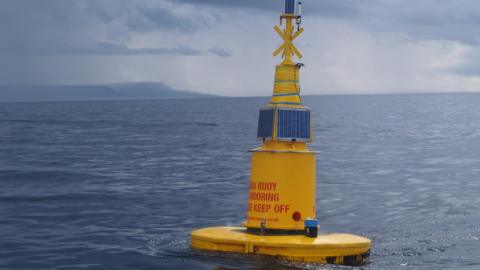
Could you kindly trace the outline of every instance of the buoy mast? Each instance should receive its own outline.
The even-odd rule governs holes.
[[[303,58],[303,56],[293,43],[303,32],[304,30],[301,26],[301,14],[295,13],[295,0],[286,0],[285,9],[285,13],[280,16],[280,27],[276,25],[274,29],[283,41],[283,44],[278,49],[274,51],[273,55],[277,56],[281,53],[282,58],[284,59],[282,63],[276,67],[274,92],[271,104],[286,105],[297,105],[301,102],[300,98],[299,71],[303,64],[297,64],[293,61],[293,57]],[[301,12],[301,2],[299,2],[297,8],[298,12]],[[298,28],[295,31],[295,22]]]

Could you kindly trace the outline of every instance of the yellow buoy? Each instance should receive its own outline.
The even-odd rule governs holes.
[[[268,255],[287,260],[302,262],[311,262],[325,264],[341,264],[354,265],[363,263],[369,255],[369,249],[371,244],[370,240],[362,237],[348,234],[332,234],[320,235],[314,238],[298,235],[257,235],[248,232],[246,228],[238,227],[213,227],[199,230],[192,232],[192,248],[202,250]]]
[[[252,150],[251,173],[247,217],[244,227],[216,227],[197,230],[191,233],[192,249],[268,255],[294,261],[340,264],[361,264],[369,256],[371,241],[363,237],[347,234],[318,234],[319,225],[316,216],[315,201],[316,161],[315,152],[309,150],[307,143],[312,142],[313,136],[311,110],[303,105],[300,96],[299,72],[302,65],[294,62],[293,57],[303,58],[301,52],[293,45],[293,41],[304,31],[301,27],[301,2],[299,2],[295,12],[296,0],[286,0],[285,14],[281,15],[280,20],[283,29],[276,25],[274,29],[285,42],[274,52],[274,57],[281,53],[284,60],[276,69],[273,95],[268,105],[260,110],[257,136],[262,142],[262,146]]]

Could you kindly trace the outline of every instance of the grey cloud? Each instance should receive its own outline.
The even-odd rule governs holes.
[[[416,1],[394,0],[364,0],[303,0],[305,16],[320,16],[338,20],[342,20],[367,29],[385,32],[400,32],[409,35],[415,39],[426,39],[455,40],[469,44],[480,44],[480,31],[478,26],[480,22],[480,9],[476,8],[479,0],[428,0]],[[195,5],[205,5],[214,6],[226,9],[236,9],[241,8],[265,12],[268,11],[278,13],[283,7],[283,0],[245,0],[241,1],[233,0],[176,0],[177,2],[188,3]]]
[[[150,48],[130,48],[125,45],[131,39],[134,32],[145,32],[163,29],[169,29],[183,33],[189,33],[194,30],[193,25],[195,20],[200,20],[202,16],[173,16],[169,10],[162,10],[157,1],[144,0],[140,1],[120,0],[44,0],[40,1],[22,0],[0,1],[0,85],[11,84],[21,84],[50,83],[50,80],[60,80],[64,82],[71,80],[78,81],[82,75],[77,74],[70,78],[74,72],[61,72],[66,69],[71,71],[75,69],[80,70],[83,65],[90,72],[84,76],[91,79],[98,75],[98,79],[104,78],[106,65],[99,65],[100,59],[86,58],[80,62],[79,57],[93,55],[179,55],[196,56],[208,53],[193,48],[185,44],[177,43]],[[65,60],[70,55],[74,58],[71,65],[64,66]],[[66,78],[59,78],[61,74],[65,74]],[[144,22],[135,24],[135,20]]]
[[[397,0],[387,2],[379,0],[374,0],[368,4],[364,1],[356,8],[359,12],[353,21],[370,29],[388,32],[400,32],[405,33],[414,38],[420,39],[449,40],[458,41],[468,44],[478,44],[480,40],[477,26],[480,21],[480,10],[475,8],[479,3],[474,0],[426,0],[413,2]]]
[[[233,53],[231,49],[218,47],[201,50],[190,47],[188,36],[197,31],[207,31],[214,23],[220,30],[224,21],[242,20],[243,18],[230,18],[231,14],[240,15],[248,19],[277,14],[283,9],[283,0],[90,0],[0,0],[0,83],[31,80],[37,81],[60,68],[52,66],[52,70],[41,69],[45,66],[34,56],[57,55],[64,56],[73,55],[79,58],[84,55],[215,55],[219,57],[231,57]],[[440,40],[453,40],[476,47],[480,44],[480,11],[477,0],[426,0],[416,1],[394,0],[304,0],[306,20],[316,16],[344,22],[367,29],[372,32],[403,33],[411,40],[435,39]],[[157,48],[131,48],[125,45],[137,34],[146,34],[158,30],[163,31],[167,30],[186,38],[180,38],[165,45],[159,44]],[[472,56],[472,61],[451,71],[468,77],[480,73],[476,58]],[[185,4],[193,6],[193,11],[186,10],[171,10],[175,7],[181,8]],[[256,12],[255,16],[249,15],[252,11]],[[92,78],[97,73],[92,71]],[[207,48],[214,45],[205,44]]]
[[[46,47],[44,46],[34,47],[18,48],[9,55],[15,56],[22,55],[42,56],[53,55],[129,55],[175,55],[196,56],[204,54],[201,50],[195,49],[189,46],[185,46],[148,48],[130,48],[124,45],[107,42],[95,42],[85,45],[87,46],[81,46],[73,44],[69,46],[58,47],[58,46]],[[222,56],[220,52],[217,56]]]
[[[470,63],[456,67],[452,69],[449,69],[448,72],[451,72],[458,75],[466,77],[480,77],[480,64],[475,62],[470,62]]]
[[[466,77],[480,77],[480,48],[476,48],[471,50],[465,54],[465,60],[464,62],[446,70],[446,72],[455,74]]]
[[[185,34],[195,32],[198,24],[204,26],[212,19],[205,19],[201,16],[174,16],[171,11],[159,8],[146,8],[146,1],[135,2],[119,0],[88,1],[56,0],[33,1],[17,0],[19,1],[0,1],[0,34],[2,38],[0,45],[0,54],[45,54],[64,53],[121,54],[168,54],[197,55],[201,53],[187,46],[179,46],[175,48],[158,48],[130,49],[121,44],[130,39],[133,32],[146,32],[167,29]],[[103,42],[98,42],[98,36],[114,28],[115,35],[110,35],[114,40]]]
[[[176,0],[176,2],[193,4],[196,5],[207,5],[220,7],[225,8],[245,8],[254,9],[267,10],[272,11],[277,9],[282,6],[282,1],[270,0],[243,0],[239,1],[231,0]]]
[[[215,12],[208,12],[208,14],[197,12],[176,12],[182,9],[178,1],[160,0],[151,1],[149,0],[133,1],[119,0],[88,0],[88,11],[94,15],[105,24],[110,24],[118,19],[123,20],[127,31],[140,32],[147,32],[161,30],[177,31],[183,33],[192,33],[196,31],[201,27],[209,27],[220,19]],[[160,3],[171,3],[171,5],[157,5]],[[171,8],[177,6],[177,9]]]
[[[18,51],[22,53],[63,47],[73,43],[80,44],[88,40],[90,35],[95,35],[94,21],[86,21],[89,16],[83,12],[83,6],[80,2],[68,3],[70,1],[20,1],[4,1],[0,2],[0,33],[2,40],[0,43],[0,52],[13,52]],[[91,34],[86,31],[82,28],[90,28]]]
[[[214,47],[214,48],[209,49],[209,52],[215,55],[222,57],[229,57],[233,56],[233,52],[230,49],[218,47]]]
[[[131,31],[145,32],[159,30],[159,29],[166,30],[177,30],[186,33],[192,33],[196,31],[201,27],[207,27],[212,24],[211,20],[200,16],[188,16],[182,17],[174,16],[171,11],[158,8],[149,9],[145,8],[139,8],[136,16],[129,16],[127,24]],[[216,18],[213,15],[212,18]]]
[[[175,0],[176,2],[187,3],[197,5],[207,5],[230,9],[235,9],[240,8],[278,13],[284,9],[284,0],[240,0],[242,1],[234,0]],[[359,1],[353,0],[309,0],[302,0],[304,5],[306,14],[319,14],[327,16],[336,16],[341,15],[343,16],[352,15],[358,12],[357,10]]]
[[[175,55],[180,55],[197,56],[202,54],[202,51],[193,48],[188,46],[181,46],[170,48],[129,48],[123,45],[106,42],[97,42],[92,46],[88,48],[72,48],[50,52],[54,54],[78,54],[101,55],[160,55],[164,54]]]

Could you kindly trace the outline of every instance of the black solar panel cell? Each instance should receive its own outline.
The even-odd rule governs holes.
[[[295,12],[295,0],[286,0],[285,5],[285,13],[288,14],[294,14]]]
[[[266,110],[261,110],[260,113],[259,117],[258,128],[257,137],[260,138],[272,138],[273,136],[273,131],[274,119],[275,111],[272,109],[268,109]]]
[[[310,128],[311,119],[310,118],[310,111],[306,110],[289,110],[279,109],[277,117],[277,139],[282,140],[310,140],[311,135]]]

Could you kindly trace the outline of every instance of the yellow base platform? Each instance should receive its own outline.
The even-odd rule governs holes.
[[[336,264],[355,265],[364,263],[369,255],[371,243],[369,239],[355,235],[345,234],[330,234],[320,235],[316,238],[311,238],[301,235],[260,235],[249,233],[244,227],[214,227],[196,230],[191,233],[191,244],[193,249],[226,252],[268,255],[292,261],[307,262],[311,262],[323,264]]]

